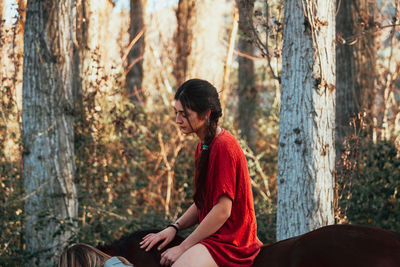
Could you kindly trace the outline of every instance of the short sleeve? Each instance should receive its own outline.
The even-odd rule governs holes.
[[[236,163],[235,158],[233,154],[226,145],[222,144],[218,144],[210,150],[209,168],[210,172],[208,176],[210,180],[208,181],[211,185],[212,195],[212,206],[218,203],[219,198],[223,195],[227,196],[233,201],[235,200],[236,184]]]

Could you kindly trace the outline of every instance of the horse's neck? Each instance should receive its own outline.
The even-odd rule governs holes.
[[[116,252],[114,247],[110,245],[100,245],[96,247],[98,248],[96,249],[98,249],[103,252],[111,256],[116,256],[117,253]]]

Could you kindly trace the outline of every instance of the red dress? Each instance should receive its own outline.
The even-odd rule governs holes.
[[[221,133],[215,137],[210,146],[210,150],[207,179],[206,182],[206,192],[203,209],[198,209],[199,223],[203,220],[222,195],[225,195],[232,199],[232,208],[231,215],[223,225],[217,232],[200,242],[206,246],[215,261],[220,267],[225,266],[251,266],[257,254],[259,253],[262,243],[257,237],[257,229],[251,184],[246,158],[237,140],[223,128]],[[201,150],[201,141],[197,147],[195,155],[196,159],[200,154]]]

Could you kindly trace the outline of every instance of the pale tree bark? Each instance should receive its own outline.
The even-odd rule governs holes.
[[[355,1],[338,1],[338,8],[336,27],[337,34],[336,61],[336,71],[337,79],[336,86],[337,90],[336,99],[336,144],[337,156],[339,156],[343,150],[343,143],[347,137],[355,133],[355,127],[360,131],[360,124],[350,125],[351,120],[360,114],[371,115],[375,92],[375,67],[376,59],[374,29],[375,29],[374,14],[376,7],[375,1],[367,0],[359,0]]]
[[[61,1],[50,1],[28,0],[25,31],[23,94],[23,151],[25,186],[27,196],[25,201],[26,223],[26,250],[36,256],[29,261],[29,266],[54,266],[55,258],[61,251],[74,237],[78,207],[77,194],[74,182],[74,172],[75,168],[74,159],[73,131],[74,103],[72,88],[73,43],[75,4],[73,0]]]
[[[237,92],[239,100],[238,113],[239,130],[241,131],[241,135],[247,142],[250,148],[253,150],[255,149],[255,123],[257,103],[257,89],[255,83],[256,80],[253,60],[245,57],[239,57],[238,60],[239,65],[238,70],[238,87]],[[240,52],[252,56],[254,49],[252,41],[251,43],[249,34],[253,21],[252,19],[254,7],[254,0],[236,0],[239,12],[239,34],[238,47]]]
[[[286,0],[283,39],[283,66],[279,140],[278,165],[278,176],[277,239],[280,240],[301,234],[328,224],[334,224],[333,194],[335,157],[334,138],[335,124],[335,0]]]
[[[128,71],[127,79],[128,93],[130,97],[135,104],[140,105],[144,103],[146,98],[144,91],[142,87],[143,75],[143,58],[145,47],[144,36],[142,35],[136,42],[131,49],[128,58]],[[130,26],[129,30],[130,36],[130,40],[133,40],[144,29],[144,17],[147,0],[130,0]]]
[[[229,10],[233,7],[224,0],[180,0],[178,4],[178,8],[176,13],[178,26],[175,40],[177,48],[177,56],[174,71],[177,87],[186,80],[193,78],[198,78],[207,80],[213,84],[219,91],[222,86],[223,80],[224,63],[227,47],[223,45],[220,36],[223,36],[225,30],[224,26],[225,20],[229,15],[231,20],[233,13]]]

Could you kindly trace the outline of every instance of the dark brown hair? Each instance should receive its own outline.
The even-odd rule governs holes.
[[[206,179],[208,167],[209,155],[211,148],[211,143],[215,136],[219,118],[222,116],[222,110],[217,90],[212,84],[207,81],[198,79],[192,79],[183,83],[178,89],[174,98],[180,101],[183,107],[186,117],[187,115],[187,108],[196,112],[201,117],[205,115],[209,109],[211,111],[207,125],[207,129],[205,137],[202,144],[208,147],[208,149],[204,149],[202,148],[200,157],[196,160],[195,179],[195,189],[193,198],[196,206],[201,207],[203,204]],[[190,121],[188,121],[191,127]]]

